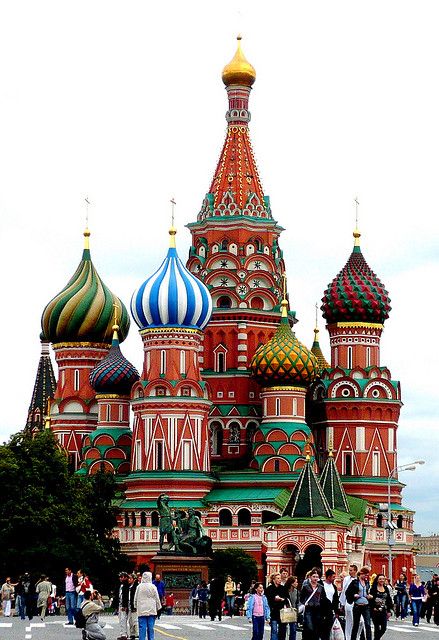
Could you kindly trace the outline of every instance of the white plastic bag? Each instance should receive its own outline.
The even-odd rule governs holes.
[[[345,640],[345,638],[344,633],[339,620],[335,618],[331,631],[330,636],[330,640]]]

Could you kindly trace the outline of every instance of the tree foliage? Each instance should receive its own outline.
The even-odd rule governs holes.
[[[65,453],[59,446],[55,437],[51,431],[45,430],[34,437],[24,432],[14,435],[9,442],[0,447],[0,483],[2,498],[0,502],[0,572],[16,577],[26,570],[34,574],[46,573],[55,583],[64,577],[64,567],[83,568],[100,589],[109,589],[114,581],[114,576],[122,567],[126,569],[126,560],[120,553],[119,541],[111,536],[116,522],[115,511],[112,506],[116,488],[115,478],[110,474],[100,473],[88,478],[83,478],[70,474]]]
[[[225,577],[230,574],[235,582],[241,582],[243,588],[247,589],[253,579],[257,579],[258,575],[257,563],[253,557],[246,553],[240,548],[233,547],[228,549],[215,551],[213,555],[213,562],[211,566],[211,575]]]

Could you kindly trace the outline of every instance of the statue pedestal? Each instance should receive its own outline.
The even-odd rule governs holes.
[[[178,555],[165,552],[160,552],[151,559],[151,563],[154,567],[154,574],[160,573],[166,586],[166,594],[173,593],[177,603],[174,609],[174,613],[189,613],[189,600],[191,589],[202,581],[208,582],[209,578],[209,568],[212,562],[212,558],[200,556],[190,556]]]

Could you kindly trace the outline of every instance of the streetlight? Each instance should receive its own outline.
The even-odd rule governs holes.
[[[395,527],[391,521],[391,480],[394,474],[398,472],[415,470],[417,466],[425,464],[425,460],[418,460],[405,465],[395,467],[390,473],[388,477],[388,492],[387,515],[387,523],[386,527],[388,531],[388,575],[390,586],[393,587],[393,577],[392,554],[392,547],[394,544],[394,540],[393,531]]]

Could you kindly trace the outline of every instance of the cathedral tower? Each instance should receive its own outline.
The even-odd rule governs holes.
[[[270,339],[276,330],[279,319],[284,263],[278,240],[282,229],[272,217],[269,198],[264,194],[252,149],[249,132],[249,96],[256,77],[255,70],[242,53],[240,36],[234,58],[223,70],[222,78],[228,95],[229,108],[226,114],[227,126],[226,137],[212,182],[204,200],[197,221],[188,225],[192,235],[192,245],[187,265],[189,270],[200,278],[209,289],[213,300],[213,315],[205,334],[200,360],[203,368],[203,377],[209,384],[213,405],[210,416],[213,461],[229,458],[239,465],[239,460],[250,453],[252,436],[257,425],[260,411],[259,386],[250,378],[249,363],[258,346]],[[289,322],[294,323],[294,314],[289,313]]]

